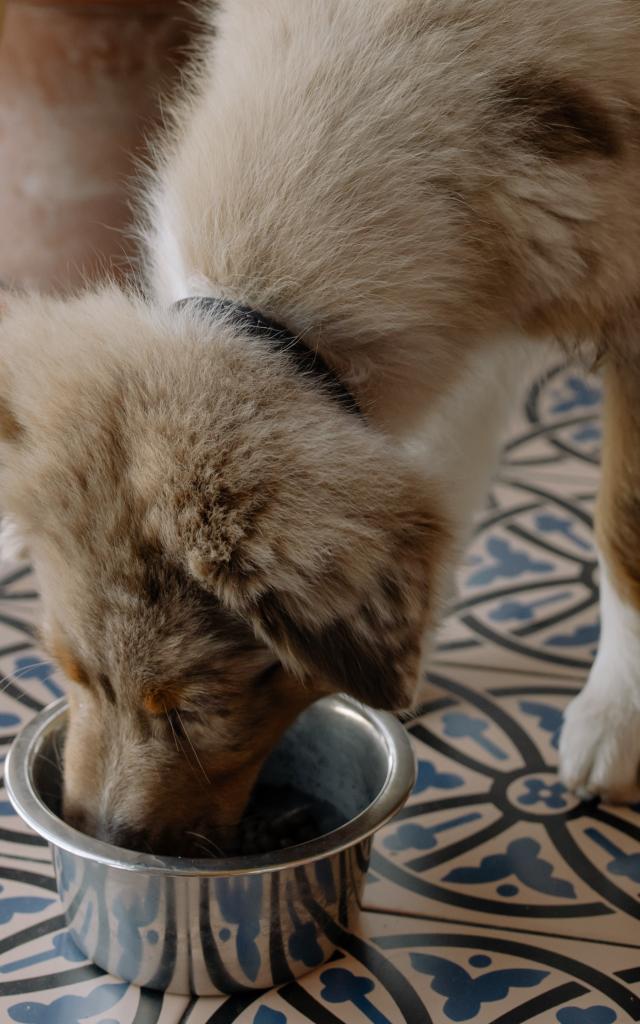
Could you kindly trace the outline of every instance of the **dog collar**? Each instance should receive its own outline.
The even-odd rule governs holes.
[[[299,337],[290,332],[286,327],[256,310],[230,300],[217,297],[201,297],[195,296],[176,301],[173,308],[179,309],[191,306],[208,313],[223,315],[234,324],[248,333],[250,337],[268,342],[272,348],[284,353],[302,374],[317,381],[329,396],[340,403],[347,411],[362,417],[362,411],[353,395],[319,354],[304,344]]]

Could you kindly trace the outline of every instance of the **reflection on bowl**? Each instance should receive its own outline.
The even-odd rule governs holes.
[[[214,995],[284,984],[326,961],[340,943],[344,928],[355,927],[373,833],[400,809],[412,787],[414,775],[413,755],[404,729],[389,715],[370,710],[345,697],[330,697],[308,708],[287,732],[264,766],[259,784],[273,790],[294,784],[312,801],[332,808],[331,831],[298,845],[270,852],[219,859],[185,859],[130,851],[96,840],[73,829],[58,817],[61,779],[56,752],[65,726],[67,704],[62,699],[37,715],[16,738],[6,762],[5,786],[17,813],[52,845],[58,888],[71,934],[81,950],[100,967],[135,984],[179,994]]]

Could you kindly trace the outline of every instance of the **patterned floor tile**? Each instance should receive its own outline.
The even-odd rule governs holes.
[[[343,935],[343,947],[335,960],[300,981],[273,992],[227,1002],[205,1017],[209,1008],[203,1000],[183,1020],[187,1024],[302,1024],[311,1020],[320,1024],[401,1024],[447,1024],[470,1020],[476,1024],[615,1024],[623,1024],[640,1019],[640,998],[634,988],[640,975],[638,953],[633,950],[616,950],[596,944],[553,939],[541,942],[535,935],[492,931],[426,919],[417,921],[391,915],[365,914],[360,935]]]
[[[573,367],[552,367],[530,390],[523,408],[515,416],[498,475],[490,490],[487,505],[477,518],[475,532],[457,577],[458,596],[438,635],[437,663],[485,666],[512,671],[551,673],[584,680],[593,659],[599,633],[596,551],[593,540],[593,515],[599,471],[601,385],[597,377],[582,378]]]
[[[569,680],[458,669],[455,673],[431,675],[427,699],[409,726],[418,763],[418,775],[413,794],[401,814],[376,837],[371,877],[364,897],[368,909],[441,917],[477,924],[637,945],[640,950],[640,852],[640,810],[580,802],[556,779],[557,746],[563,706],[577,690]]]
[[[366,924],[370,942],[401,974],[423,1001],[426,1013],[420,1020],[441,1024],[453,1021],[472,1021],[476,1024],[513,1024],[533,1021],[543,1024],[608,1024],[638,1020],[640,1016],[640,999],[631,984],[639,977],[637,950],[607,947],[597,943],[540,938],[530,934],[517,935],[497,929],[488,930],[427,920],[414,921],[387,915]]]
[[[600,418],[602,399],[602,384],[599,376],[585,374],[579,367],[555,364],[550,365],[532,385],[521,408],[517,410],[511,422],[502,457],[502,472],[512,475],[529,477],[533,474],[542,473],[547,475],[548,479],[563,482],[570,476],[580,478],[595,487],[599,474],[599,461],[602,436]]]
[[[31,568],[22,563],[5,563],[4,571],[0,580],[0,604],[1,614],[16,620],[29,632],[31,627],[37,623],[39,614],[40,604],[35,577]]]
[[[267,993],[256,992],[227,999],[189,1000],[185,997],[165,997],[127,985],[80,961],[63,931],[50,932],[23,945],[19,959],[4,960],[0,972],[0,1019],[34,1024],[79,1024],[86,1020],[109,1024],[298,1024],[352,1024],[369,1021],[373,1024],[447,1024],[452,1021],[472,1021],[476,1024],[517,1024],[524,1021],[564,1024],[610,1024],[640,1020],[640,955],[637,950],[558,938],[540,940],[539,936],[426,919],[414,920],[396,915],[365,913],[357,935],[339,931],[335,938],[340,948],[331,962],[298,981]]]
[[[51,973],[45,990],[41,987],[28,989],[24,983],[0,982],[0,1015],[3,1022],[21,1024],[83,1024],[87,1022],[105,1024],[176,1024],[184,1013],[188,1000],[183,997],[170,997],[144,991],[110,977],[100,975],[95,967],[85,965],[60,973]]]

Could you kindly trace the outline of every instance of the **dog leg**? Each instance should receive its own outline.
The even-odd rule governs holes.
[[[568,706],[560,742],[560,775],[567,786],[584,796],[598,795],[613,802],[632,802],[640,798],[639,770],[640,760],[640,363],[608,365],[605,381],[604,447],[601,485],[596,516],[596,531],[599,549],[601,628],[600,646],[586,685],[581,694]]]

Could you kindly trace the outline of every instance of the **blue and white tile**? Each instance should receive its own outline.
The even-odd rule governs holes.
[[[300,981],[276,991],[221,1005],[206,1018],[205,1000],[195,1006],[180,1024],[302,1024],[309,1021],[319,1024],[395,1024],[449,1024],[466,1020],[478,1024],[626,1024],[640,1017],[640,998],[634,990],[639,972],[637,951],[555,939],[543,939],[526,932],[518,935],[505,930],[491,931],[429,919],[413,920],[395,915],[365,914],[360,935],[345,936],[344,949],[334,961]]]
[[[25,985],[14,987],[15,991],[9,992],[11,983],[0,982],[0,1012],[4,1021],[20,1024],[84,1024],[88,1022],[99,1024],[132,1024],[133,1020],[161,1023],[157,1012],[163,1001],[161,996],[147,996],[128,984],[115,979],[96,975],[96,969],[87,966],[74,969],[76,981],[63,973],[51,978],[49,987],[43,990],[27,990]],[[176,1024],[183,1007],[168,1004],[164,1016],[165,1024]],[[86,977],[80,977],[83,971]]]
[[[428,698],[408,725],[419,767],[416,788],[403,812],[375,838],[371,877],[365,893],[366,908],[413,915],[438,916],[492,928],[509,927],[563,936],[617,942],[622,933],[640,949],[640,853],[640,810],[580,802],[556,779],[557,747],[563,707],[577,689],[566,679],[459,669],[430,676]]]
[[[597,484],[602,435],[600,416],[602,404],[602,380],[597,374],[586,374],[579,366],[554,363],[538,379],[533,381],[522,406],[513,417],[503,451],[501,473],[517,477],[531,478],[542,475],[562,490],[569,476],[582,479],[587,486]]]
[[[599,631],[597,563],[592,538],[593,497],[572,493],[568,484],[562,502],[545,483],[497,481],[492,490],[492,503],[477,522],[477,529],[458,575],[458,596],[439,633],[435,661],[440,664],[462,664],[541,673],[556,673],[583,680],[594,657]]]
[[[583,679],[593,658],[599,630],[597,602],[597,572],[593,533],[593,513],[599,475],[601,382],[595,375],[585,377],[576,367],[554,366],[530,388],[522,408],[514,417],[497,477],[492,486],[486,506],[477,517],[475,534],[458,575],[458,597],[440,633],[438,661],[544,673],[552,671]]]
[[[385,915],[367,925],[373,944],[401,973],[422,1001],[427,1014],[415,1019],[441,1024],[469,1021],[479,1024],[515,1024],[525,1021],[540,1024],[620,1024],[640,1019],[640,1000],[631,982],[638,977],[638,950],[577,941],[568,943],[564,940],[496,929],[489,930],[425,919],[418,921]]]

